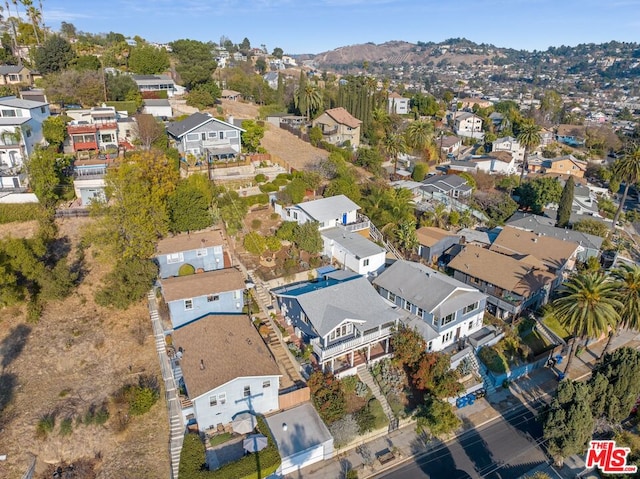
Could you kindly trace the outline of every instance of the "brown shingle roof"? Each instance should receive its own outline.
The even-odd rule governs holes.
[[[163,255],[187,251],[202,248],[206,248],[223,244],[223,236],[221,230],[208,230],[199,232],[186,234],[181,234],[165,238],[159,241],[156,250],[158,255]]]
[[[345,125],[352,128],[358,128],[362,122],[362,121],[352,116],[345,108],[341,107],[336,107],[338,108],[329,109],[324,112],[327,114],[337,122]]]
[[[163,299],[167,302],[189,298],[193,298],[206,295],[243,289],[245,288],[244,278],[241,272],[234,268],[223,269],[185,276],[173,277],[162,280]]]
[[[453,269],[491,284],[508,291],[527,297],[539,290],[544,285],[550,283],[555,279],[555,275],[549,272],[533,268],[527,261],[521,261],[509,256],[505,255],[473,245],[468,245],[447,265]]]
[[[193,399],[238,377],[279,375],[279,370],[267,347],[247,316],[241,315],[210,315],[173,331],[173,345],[183,348],[183,356],[180,363],[190,398]],[[203,363],[204,369],[200,368]]]
[[[490,250],[511,256],[518,255],[526,256],[531,255],[554,269],[562,266],[575,252],[579,245],[575,242],[539,235],[530,231],[526,231],[511,227],[505,226],[491,246]]]
[[[422,227],[416,230],[416,234],[420,245],[430,247],[434,245],[438,242],[447,237],[452,236],[457,236],[453,233],[436,227]]]

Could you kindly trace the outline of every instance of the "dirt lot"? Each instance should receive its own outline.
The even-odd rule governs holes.
[[[126,311],[111,311],[93,303],[93,293],[110,267],[110,258],[103,257],[91,248],[85,254],[86,275],[75,293],[64,301],[48,304],[38,324],[24,322],[24,308],[16,307],[0,310],[0,454],[7,454],[7,461],[0,463],[0,478],[21,478],[33,456],[37,458],[38,478],[49,464],[98,457],[98,478],[160,478],[169,476],[168,439],[168,418],[163,396],[146,415],[131,418],[129,425],[122,433],[117,431],[118,418],[109,396],[127,382],[135,382],[141,372],[156,375],[161,380],[147,309],[144,302]],[[109,400],[110,418],[104,425],[84,425],[79,420],[92,404],[99,404]],[[68,236],[74,246],[69,257],[75,258],[75,249],[82,226],[92,220],[79,218],[59,222],[61,236]],[[56,422],[53,431],[44,439],[36,438],[36,428],[40,418],[47,413],[56,413]],[[28,234],[35,227],[24,225],[4,225],[0,230],[0,236],[9,231],[15,236]],[[67,435],[61,434],[60,424],[65,417],[72,419],[72,431]]]
[[[267,129],[261,144],[268,152],[280,158],[285,161],[293,168],[297,170],[302,170],[319,161],[328,157],[328,152],[324,150],[314,147],[308,143],[301,140],[292,134],[271,124],[266,124]],[[225,116],[231,115],[235,118],[239,118],[254,119],[258,117],[258,108],[255,104],[235,101],[222,100],[222,105]]]

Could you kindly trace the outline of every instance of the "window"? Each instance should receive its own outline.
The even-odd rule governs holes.
[[[200,135],[201,140],[204,141],[207,139],[207,134],[206,132],[202,132]]]
[[[431,352],[433,347],[433,341],[429,341],[427,344],[427,352]]]
[[[46,113],[46,109],[43,105],[41,108],[40,106],[40,110],[42,114],[45,114]]]
[[[409,302],[405,300],[404,310],[411,311],[413,305]]]
[[[421,318],[423,318],[423,316],[424,312],[422,308],[417,308],[416,315]]]
[[[480,303],[476,302],[472,304],[465,307],[463,311],[463,314],[466,314],[475,310],[478,308],[479,304]]]
[[[207,301],[210,302],[214,302],[219,300],[219,295],[210,295],[207,297]]]
[[[365,259],[364,261],[363,259],[363,266],[365,266],[365,267],[369,265],[369,259]]]
[[[251,395],[251,391],[250,386],[245,386],[244,389],[244,397],[249,397]]]
[[[1,113],[2,113],[2,117],[16,117],[16,111],[14,110],[2,110]]]
[[[388,298],[390,301],[395,303],[396,297],[396,295],[394,293],[390,292],[388,292]]]
[[[296,221],[298,218],[298,214],[297,212],[293,212],[293,217]]]
[[[472,321],[471,320],[468,324],[468,329],[471,330],[473,328],[474,322]]]
[[[449,342],[453,337],[453,331],[451,331],[447,333],[443,336],[443,343]]]
[[[226,402],[226,393],[224,392],[218,394],[218,401],[220,405],[224,405]]]
[[[193,308],[193,300],[191,299],[186,299],[185,298],[184,303],[185,310],[192,310]]]
[[[237,131],[227,131],[226,134],[227,138],[237,138]]]
[[[9,80],[15,82],[20,81],[20,78],[18,74],[9,74]]]
[[[345,324],[335,329],[330,335],[330,340],[334,340],[349,335],[351,332],[351,324]]]
[[[217,406],[218,403],[217,396],[216,397],[215,395],[210,397],[210,407],[214,407]]]
[[[208,134],[209,138],[213,139],[217,139],[217,132],[209,132]]]
[[[226,132],[221,131],[220,130],[219,135],[220,140],[223,140],[224,138],[224,133]]]
[[[101,134],[100,137],[100,141],[104,143],[109,143],[114,141],[113,135],[111,134]]]
[[[32,133],[30,129],[26,129],[25,134],[26,132],[26,137],[31,137]]]
[[[271,386],[270,381],[271,380],[265,380],[267,381],[263,381],[263,383],[262,387],[265,388],[269,388]]]
[[[184,258],[183,257],[183,253],[174,253],[172,254],[168,254],[167,257],[167,264],[173,264],[183,262]]]
[[[239,290],[235,290],[233,293],[233,299],[240,299],[241,297],[242,292]]]
[[[440,326],[444,326],[452,322],[455,318],[455,313],[451,313],[440,320]]]
[[[196,256],[199,257],[204,257],[208,255],[207,249],[197,249],[196,252]]]
[[[198,141],[199,137],[200,136],[196,133],[189,133],[191,134],[187,134],[186,137],[187,141]]]

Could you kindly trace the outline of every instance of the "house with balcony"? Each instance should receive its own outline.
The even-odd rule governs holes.
[[[475,288],[487,295],[487,308],[489,312],[499,318],[506,319],[518,316],[527,309],[534,310],[547,303],[556,275],[548,270],[543,263],[529,256],[519,258],[514,256],[505,255],[479,246],[468,244],[449,262],[448,267],[453,271],[455,279],[465,284]]]
[[[81,159],[75,159],[73,165],[73,179],[75,195],[80,201],[80,206],[85,207],[94,201],[106,201],[105,189],[106,185],[105,180],[107,169],[114,163],[114,159],[105,158]]]
[[[515,228],[506,225],[500,232],[490,247],[490,250],[519,259],[528,258],[532,264],[539,264],[557,277],[552,286],[552,290],[559,286],[575,268],[579,253],[583,249],[579,244],[569,240],[565,237],[557,238]]]
[[[278,308],[288,324],[293,325],[296,335],[306,344],[310,344],[318,364],[322,369],[341,375],[354,374],[358,365],[386,357],[390,354],[390,338],[403,315],[380,296],[366,278],[353,273],[349,274],[344,271],[335,271],[317,279],[273,289],[271,293],[275,296]]]
[[[221,230],[205,230],[191,233],[183,233],[161,239],[157,244],[155,260],[159,267],[159,278],[164,279],[181,275],[179,269],[191,266],[195,272],[200,273],[223,269],[231,267],[231,260],[229,254],[223,251],[224,238]]]
[[[169,123],[166,129],[170,139],[175,145],[179,151],[183,160],[186,161],[187,157],[191,156],[201,163],[208,164],[219,162],[226,162],[234,160],[241,154],[241,135],[245,130],[229,122],[222,121],[208,114],[196,112],[183,120]]]
[[[427,351],[440,351],[463,340],[482,328],[487,296],[475,288],[419,263],[400,260],[395,262],[374,279],[373,283],[381,297],[409,313],[403,321],[407,327],[416,329],[423,337],[427,344]]]
[[[19,170],[35,149],[36,145],[41,145],[44,141],[42,130],[42,123],[50,116],[49,105],[44,102],[20,99],[14,96],[0,97],[0,167]]]
[[[95,154],[100,152],[107,153],[110,158],[116,157],[120,148],[124,143],[132,140],[130,133],[128,137],[122,137],[119,124],[122,120],[128,119],[124,112],[118,112],[114,107],[103,105],[99,107],[94,107],[90,109],[70,110],[66,114],[73,119],[67,125],[67,131],[69,139],[68,149],[77,156],[82,157],[84,152]]]
[[[167,75],[130,75],[136,84],[140,93],[145,94],[164,92],[170,98],[179,93],[179,89],[171,77]]]
[[[349,231],[341,227],[334,227],[321,230],[321,237],[323,241],[323,254],[344,267],[358,274],[365,275],[377,272],[384,268],[386,256],[386,250],[382,247],[368,239],[360,233]]]
[[[350,145],[354,150],[358,148],[360,144],[360,134],[362,121],[354,117],[343,107],[336,107],[338,108],[328,109],[317,118],[312,121],[312,127],[319,127],[322,131],[324,141],[337,146],[341,146]]]
[[[244,298],[243,294],[245,287],[243,274],[234,267],[200,273],[163,279],[161,283],[162,298],[168,309],[173,329],[176,329],[211,314],[241,314],[244,306]]]
[[[325,229],[332,228],[338,226],[350,231],[359,231],[367,229],[371,226],[368,219],[357,212],[361,208],[354,202],[344,195],[337,195],[335,196],[304,202],[289,206],[282,206],[275,203],[275,212],[280,214],[284,221],[294,221],[299,224],[314,221],[318,223],[318,228],[321,232]]]
[[[516,163],[522,163],[524,160],[525,148],[520,144],[516,138],[510,137],[502,137],[497,139],[492,143],[492,147],[491,152],[499,152],[501,151],[511,153],[511,157],[515,160]]]
[[[172,331],[171,364],[175,381],[181,392],[181,406],[184,424],[197,424],[201,431],[229,425],[237,414],[248,411],[257,414],[267,414],[279,410],[279,395],[280,371],[272,355],[248,317],[244,315],[210,315]]]
[[[409,113],[410,109],[410,98],[403,97],[395,92],[389,94],[387,102],[388,104],[388,113],[393,114],[404,115]]]
[[[462,112],[454,116],[454,130],[457,136],[480,139],[484,138],[484,133],[482,130],[482,118],[472,113]]]

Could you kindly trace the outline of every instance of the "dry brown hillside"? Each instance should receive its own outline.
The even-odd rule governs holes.
[[[154,374],[161,380],[147,308],[144,302],[126,311],[112,311],[96,305],[93,300],[93,293],[110,267],[111,259],[103,257],[90,247],[85,253],[86,273],[77,291],[64,301],[48,304],[39,322],[35,324],[24,321],[24,308],[16,307],[0,310],[0,454],[7,454],[7,460],[0,463],[0,478],[21,478],[33,456],[37,459],[37,477],[42,477],[47,464],[97,458],[97,478],[160,478],[169,476],[168,439],[168,420],[163,395],[147,414],[131,419],[127,428],[120,432],[120,420],[110,396],[125,383],[135,381],[140,373]],[[80,229],[90,219],[67,219],[59,223],[60,235],[68,237],[72,246],[70,258],[75,258]],[[106,400],[112,416],[102,425],[85,425],[82,420],[91,405],[99,405]],[[56,418],[53,430],[46,438],[38,438],[36,432],[39,419],[53,412]],[[3,225],[0,234],[8,230],[25,231],[29,229],[20,225]],[[61,427],[64,419],[71,419],[70,431]]]

